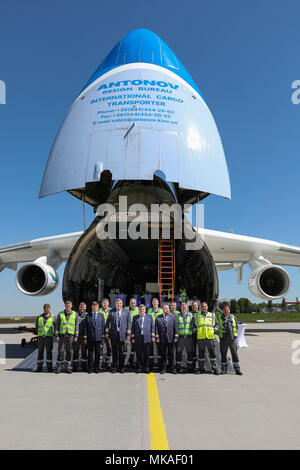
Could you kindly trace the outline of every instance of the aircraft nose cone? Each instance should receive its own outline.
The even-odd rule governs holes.
[[[132,63],[148,63],[163,67],[172,71],[181,77],[188,83],[200,94],[199,90],[190,75],[171,49],[157,34],[147,29],[137,29],[130,32],[118,42],[106,57],[101,63],[83,89],[84,89],[106,72],[120,66]]]
[[[178,183],[182,197],[191,197],[185,190],[191,190],[204,196],[210,193],[230,197],[230,184],[226,161],[220,137],[212,115],[191,77],[169,46],[156,34],[146,29],[138,29],[129,33],[119,41],[102,62],[80,94],[74,101],[57,135],[49,156],[40,191],[40,197],[66,190],[84,190],[86,195],[90,194],[93,205],[102,200],[97,183],[108,174],[112,181],[139,180],[152,181],[157,172],[164,175],[164,179],[171,183]]]
[[[107,68],[117,65],[122,65],[127,63],[140,62],[152,63],[163,66],[169,66],[179,70],[180,64],[172,50],[162,41],[158,35],[147,29],[136,29],[125,36],[112,50],[104,60],[100,66]]]

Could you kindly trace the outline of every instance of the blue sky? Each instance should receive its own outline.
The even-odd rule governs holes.
[[[205,227],[271,239],[300,246],[300,221],[298,217],[300,160],[300,106],[291,103],[291,83],[300,78],[300,59],[299,54],[300,32],[299,23],[300,1],[190,0],[183,2],[130,0],[109,2],[89,0],[33,1],[2,0],[0,7],[0,79],[7,83],[7,104],[0,105],[1,211],[0,246],[34,238],[74,231],[82,229],[81,203],[65,192],[39,200],[38,193],[47,157],[59,126],[72,102],[102,60],[116,43],[131,30],[140,27],[149,28],[165,40],[192,75],[214,116],[222,139],[231,178],[232,201],[215,196],[209,196],[205,206]],[[32,299],[19,293],[15,286],[13,271],[5,270],[0,275],[1,315],[38,314],[45,299],[53,305],[53,312],[61,307],[61,289],[46,297]],[[230,272],[220,273],[220,297],[248,297],[254,300],[247,288],[248,268],[245,268],[243,285],[237,286],[235,274]],[[300,295],[300,275],[297,268],[288,268],[292,278],[292,288],[287,297],[291,300]],[[87,220],[92,221],[92,211],[87,209]],[[63,267],[58,271],[62,278]]]

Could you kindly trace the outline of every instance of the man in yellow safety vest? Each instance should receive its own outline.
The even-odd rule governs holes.
[[[195,328],[192,336],[193,346],[193,363],[192,368],[194,372],[196,372],[197,360],[197,333]],[[194,320],[196,315],[199,311],[199,304],[197,301],[193,301],[191,305],[192,313]]]
[[[105,369],[109,369],[112,356],[112,352],[110,340],[109,338],[105,338],[104,342],[105,348],[105,359],[103,359],[102,367]],[[101,302],[101,307],[99,310],[99,312],[103,313],[105,321],[105,325],[107,320],[109,313],[111,309],[109,306],[109,299],[107,298],[103,298]],[[103,351],[103,355],[104,357],[104,353]]]
[[[215,335],[218,331],[218,321],[215,314],[208,311],[208,306],[206,302],[201,302],[201,312],[195,313],[195,326],[197,337],[197,343],[199,355],[199,372],[196,369],[195,373],[205,373],[205,349],[207,348],[209,354],[211,365],[212,370],[215,375],[219,375],[215,351]]]
[[[223,305],[223,313],[219,315],[218,319],[219,325],[219,332],[221,356],[221,360],[222,374],[227,374],[227,353],[229,348],[231,352],[233,367],[237,375],[243,375],[240,369],[239,358],[237,352],[237,348],[236,339],[238,335],[238,323],[234,315],[230,314],[230,309],[228,305]]]
[[[188,306],[186,302],[181,302],[181,312],[176,313],[176,316],[178,328],[178,340],[175,345],[176,351],[176,368],[178,373],[183,373],[184,371],[182,364],[182,358],[183,352],[185,349],[187,356],[187,362],[188,372],[191,372],[193,368],[193,339],[192,339],[194,327],[194,318],[191,312],[188,311]]]
[[[129,349],[130,349],[128,364],[131,369],[133,369],[134,365],[134,361],[136,352],[136,343],[134,342],[128,342],[127,346],[124,350],[125,357],[126,355]],[[125,307],[126,310],[129,310],[131,317],[131,324],[132,324],[134,316],[139,315],[139,309],[137,306],[137,302],[135,298],[131,298],[128,307]]]
[[[84,338],[83,338],[85,326],[85,319],[87,315],[87,306],[85,302],[80,302],[79,307],[78,317],[79,327],[79,332],[78,341],[73,343],[73,357],[72,368],[73,372],[79,371],[79,364],[82,371],[87,371],[87,346],[84,342]]]
[[[62,371],[62,367],[64,356],[66,351],[66,356],[65,369],[67,373],[72,373],[71,361],[72,357],[72,347],[73,341],[76,342],[78,341],[79,330],[79,326],[78,315],[72,308],[72,300],[65,300],[65,309],[57,315],[55,333],[58,344],[58,348],[57,367],[56,373],[60,373]]]
[[[47,368],[48,372],[52,372],[52,360],[53,340],[55,324],[54,316],[50,312],[50,304],[44,304],[43,308],[44,312],[37,317],[35,326],[37,331],[38,341],[38,355],[36,372],[42,372],[43,368],[44,356],[44,352],[46,349],[46,360]]]
[[[154,367],[154,357],[157,352],[157,359],[159,364],[161,360],[161,357],[159,351],[157,347],[156,342],[151,342],[150,344],[149,359],[149,365],[150,371],[152,371]],[[153,298],[152,301],[152,308],[147,309],[147,314],[150,314],[152,317],[154,325],[156,320],[157,316],[163,314],[163,310],[159,307],[159,301],[157,298]]]

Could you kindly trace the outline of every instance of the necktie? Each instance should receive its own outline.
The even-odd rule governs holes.
[[[144,315],[141,316],[142,321],[141,328],[141,334],[143,335],[144,334],[143,330],[144,324]]]

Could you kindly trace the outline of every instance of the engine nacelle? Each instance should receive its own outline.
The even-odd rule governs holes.
[[[278,299],[284,297],[290,288],[290,278],[286,270],[279,266],[275,266],[270,264],[264,266],[256,268],[251,274],[248,281],[248,286],[251,293],[255,296],[265,300],[273,300]]]
[[[37,261],[33,261],[35,262],[28,263],[22,266],[18,271],[16,275],[16,284],[19,290],[23,293],[27,295],[34,296],[39,296],[46,295],[50,293],[55,290],[58,285],[58,276],[54,269],[50,265]]]

